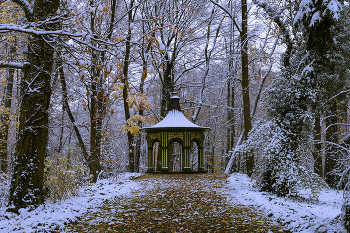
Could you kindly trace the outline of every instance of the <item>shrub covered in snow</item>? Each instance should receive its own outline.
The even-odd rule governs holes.
[[[310,198],[316,197],[319,191],[323,188],[327,186],[324,181],[313,172],[309,162],[313,160],[310,145],[312,145],[307,138],[298,142],[292,142],[285,129],[281,128],[275,121],[269,121],[264,123],[259,124],[252,130],[246,143],[242,145],[241,149],[244,151],[255,151],[259,152],[259,159],[256,164],[252,178],[255,182],[255,185],[262,191],[266,191],[277,194],[279,196],[298,196],[300,192],[307,190],[311,190],[310,194]]]

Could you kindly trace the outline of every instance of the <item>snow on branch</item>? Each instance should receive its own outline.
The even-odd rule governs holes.
[[[10,68],[23,69],[30,66],[30,63],[28,62],[7,62],[1,61],[0,64],[0,68]]]
[[[311,20],[309,25],[310,27],[314,25],[316,21],[321,21],[324,16],[326,15],[326,11],[330,12],[332,18],[336,20],[339,18],[341,10],[343,9],[341,3],[337,0],[333,0],[323,1],[322,6],[324,6],[319,9],[316,9],[313,4],[315,4],[314,3],[308,0],[302,0],[299,6],[299,9],[294,19],[294,20],[293,24],[297,24],[302,21],[304,17],[308,15],[311,16]]]
[[[81,37],[85,35],[84,33],[70,33],[63,30],[54,30],[52,31],[44,30],[34,27],[30,27],[27,25],[23,25],[25,26],[13,24],[12,23],[10,24],[0,24],[0,33],[4,33],[6,32],[13,31],[25,33],[35,35],[60,35],[76,37]]]
[[[260,7],[264,9],[268,16],[275,22],[282,32],[283,36],[283,42],[286,44],[287,48],[284,54],[283,59],[283,64],[285,67],[289,66],[289,62],[292,50],[293,44],[288,27],[284,21],[282,19],[276,8],[270,5],[265,1],[259,0],[253,0],[254,3]]]
[[[12,0],[12,2],[16,3],[18,5],[22,8],[25,13],[27,19],[30,20],[33,18],[33,9],[30,3],[26,0]]]

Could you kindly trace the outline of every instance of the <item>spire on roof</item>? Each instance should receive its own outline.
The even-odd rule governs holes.
[[[174,110],[182,111],[181,110],[181,108],[179,102],[180,99],[178,95],[177,96],[177,92],[173,92],[170,100],[170,106],[169,111]]]

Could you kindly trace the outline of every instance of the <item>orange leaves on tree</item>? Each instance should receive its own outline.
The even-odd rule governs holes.
[[[142,74],[142,78],[144,81],[147,77],[147,70],[146,68]]]
[[[106,98],[106,97],[103,90],[100,92],[99,92],[97,97],[98,99],[102,99]]]

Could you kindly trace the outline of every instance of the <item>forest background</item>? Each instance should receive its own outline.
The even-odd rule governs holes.
[[[325,0],[274,1],[196,0],[86,0],[75,1],[53,0],[14,0],[0,2],[1,83],[0,90],[0,144],[1,182],[5,184],[1,203],[11,204],[9,209],[16,212],[20,208],[43,203],[45,199],[60,200],[76,193],[79,187],[103,177],[112,176],[123,171],[142,172],[147,169],[146,139],[139,129],[157,123],[166,116],[172,91],[178,93],[182,110],[186,117],[196,124],[212,128],[206,133],[204,146],[205,166],[209,172],[246,173],[253,178],[260,189],[282,196],[298,196],[300,190],[310,188],[314,196],[322,187],[347,188],[347,177],[349,165],[349,61],[349,5],[347,1]],[[173,170],[179,169],[179,163],[174,155]],[[344,214],[350,212],[345,197]],[[174,145],[173,154],[181,150],[179,145]],[[195,171],[196,159],[192,156],[192,166]],[[198,145],[192,144],[194,155]]]

